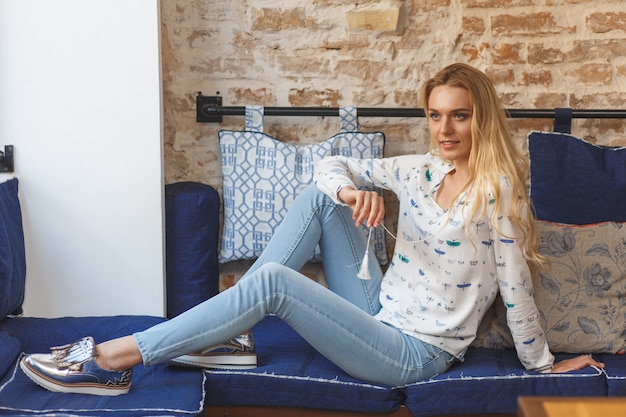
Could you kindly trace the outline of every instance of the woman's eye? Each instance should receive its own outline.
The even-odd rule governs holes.
[[[432,113],[428,116],[432,119],[435,120],[439,120],[440,117],[439,114],[435,113]]]
[[[455,114],[455,118],[458,120],[463,120],[467,118],[467,115],[463,113],[457,113],[459,114]]]

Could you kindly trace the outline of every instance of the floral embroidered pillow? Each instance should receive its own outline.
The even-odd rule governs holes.
[[[550,262],[542,266],[534,278],[534,296],[550,348],[554,352],[585,353],[615,353],[624,350],[626,346],[626,223],[608,222],[579,226],[538,221],[537,226],[539,250]]]

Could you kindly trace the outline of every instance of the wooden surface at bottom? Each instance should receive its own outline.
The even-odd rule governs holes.
[[[587,417],[591,416],[608,417],[621,417],[626,416],[626,398],[618,397],[520,397],[518,400],[518,417]]]

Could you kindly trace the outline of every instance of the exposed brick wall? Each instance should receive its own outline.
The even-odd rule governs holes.
[[[311,0],[161,0],[165,117],[165,178],[167,183],[184,180],[200,181],[221,188],[217,131],[241,128],[244,122],[242,117],[225,117],[222,124],[200,124],[195,122],[195,97],[197,90],[209,95],[222,94],[224,105],[307,106],[420,107],[418,91],[425,78],[451,62],[465,62],[484,70],[494,82],[507,108],[626,108],[626,3],[622,0]],[[386,155],[427,151],[428,137],[425,119],[369,119],[361,118],[361,130],[382,130],[387,136]],[[291,142],[308,143],[321,140],[337,132],[338,122],[333,119],[266,117],[266,132]],[[626,144],[623,120],[579,120],[574,123],[573,133],[599,144]],[[517,120],[511,120],[511,128],[518,145],[524,149],[525,135],[531,129],[551,129],[551,120]]]

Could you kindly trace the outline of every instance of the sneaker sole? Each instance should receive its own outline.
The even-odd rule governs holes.
[[[171,360],[174,364],[199,368],[216,369],[253,369],[257,367],[257,358],[256,354],[242,354],[212,355],[189,354],[177,357]]]
[[[88,394],[102,396],[115,396],[128,393],[130,389],[130,385],[122,387],[114,387],[91,383],[80,383],[66,384],[50,378],[33,368],[23,359],[20,362],[20,367],[25,374],[34,382],[40,386],[52,392]]]

